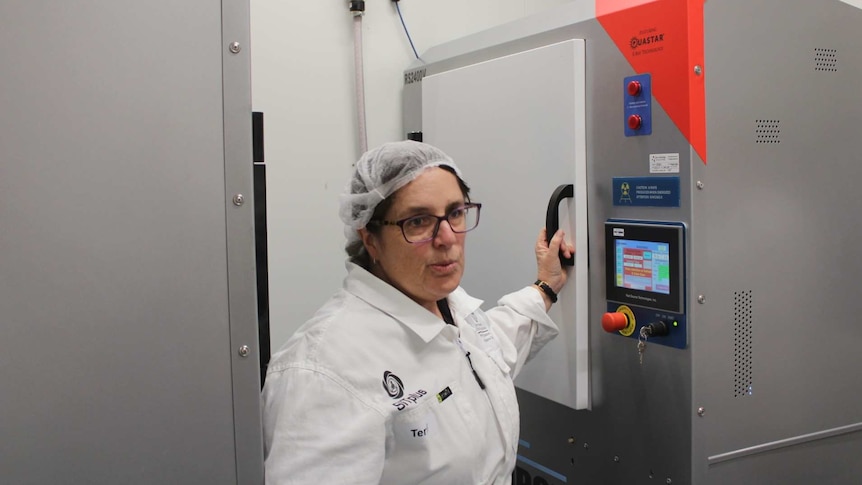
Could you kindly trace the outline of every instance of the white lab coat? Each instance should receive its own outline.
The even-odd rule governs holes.
[[[271,359],[263,392],[263,413],[266,484],[443,484],[448,485],[509,484],[515,464],[519,433],[519,411],[512,379],[530,357],[557,334],[557,328],[547,314],[540,293],[529,287],[503,297],[497,306],[483,313],[479,301],[459,288],[447,297],[456,326],[449,325],[361,267],[348,262],[348,274],[341,289]],[[486,388],[482,390],[470,363]]]

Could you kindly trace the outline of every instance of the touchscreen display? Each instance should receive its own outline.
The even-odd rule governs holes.
[[[670,249],[668,243],[620,239],[616,239],[615,258],[615,280],[618,287],[658,293],[669,295],[671,291],[670,284]]]

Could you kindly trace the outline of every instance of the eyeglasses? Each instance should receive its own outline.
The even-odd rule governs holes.
[[[465,233],[478,227],[481,203],[468,203],[453,210],[444,216],[438,216],[426,214],[417,215],[396,221],[371,221],[382,225],[399,226],[406,241],[410,243],[420,243],[429,241],[435,238],[437,234],[442,221],[447,221],[454,233]]]

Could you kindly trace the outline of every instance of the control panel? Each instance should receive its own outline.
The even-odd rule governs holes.
[[[610,220],[605,223],[607,312],[603,315],[602,326],[605,331],[627,337],[644,340],[648,339],[652,343],[681,348],[687,347],[687,327],[685,305],[685,291],[684,244],[685,226],[681,223]]]
[[[641,74],[624,78],[623,92],[625,125],[624,124],[625,136],[635,136],[650,135],[652,131],[652,125],[651,106],[652,102],[651,87],[651,76],[648,74]]]

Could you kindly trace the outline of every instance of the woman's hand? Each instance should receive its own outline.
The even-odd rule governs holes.
[[[574,253],[574,247],[564,241],[564,231],[558,230],[551,239],[550,243],[546,242],[546,230],[544,227],[540,232],[536,242],[535,251],[537,262],[537,279],[544,281],[553,289],[555,293],[559,293],[565,284],[567,279],[567,272],[562,268],[559,257],[560,251],[566,258],[571,257]],[[548,298],[546,302],[551,302]]]

